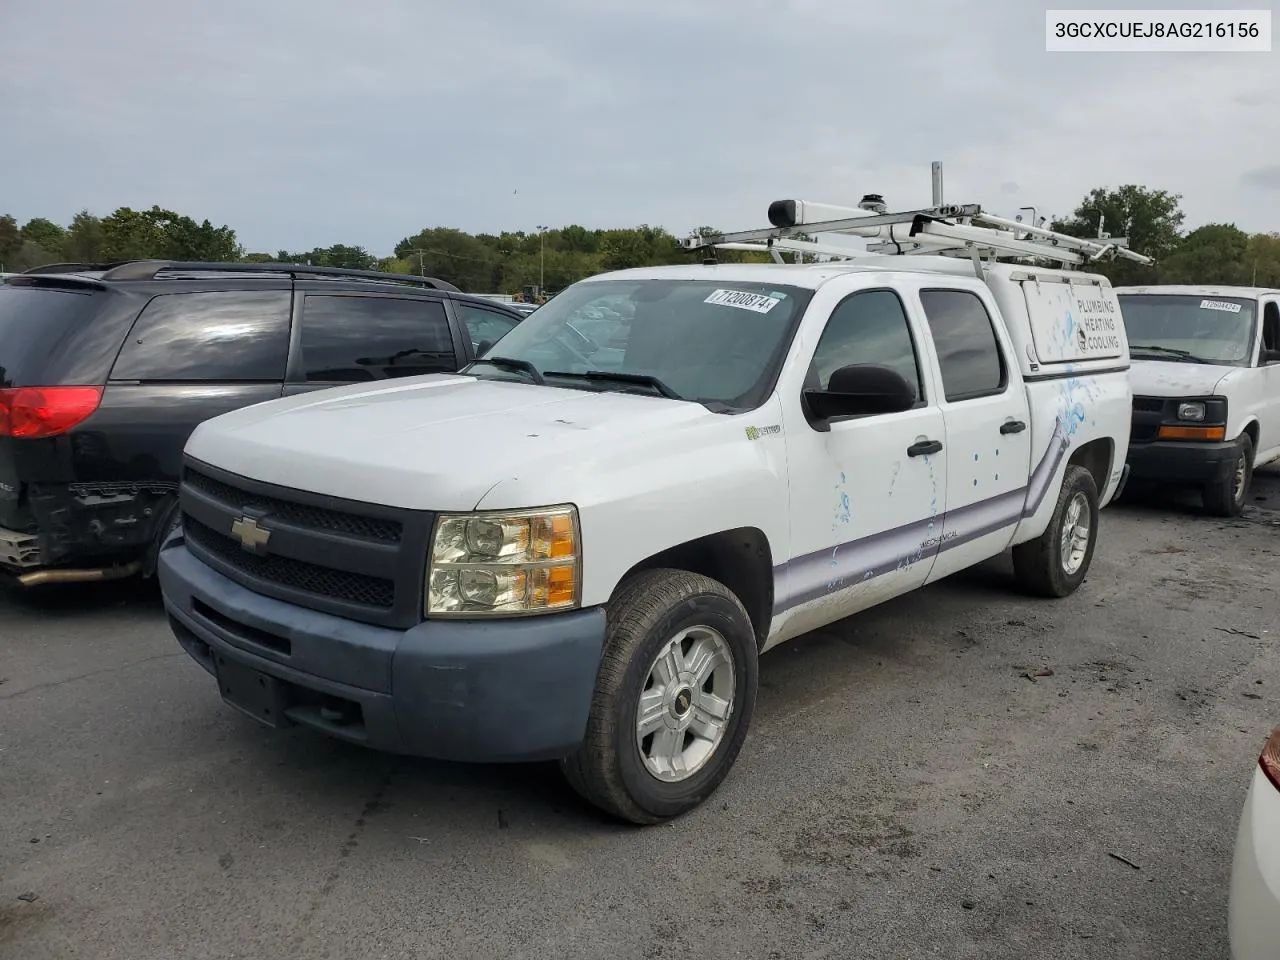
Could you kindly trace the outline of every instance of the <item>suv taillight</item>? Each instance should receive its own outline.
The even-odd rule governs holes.
[[[1275,787],[1280,791],[1280,728],[1276,728],[1271,734],[1264,746],[1259,759],[1259,765],[1266,776]]]
[[[54,387],[21,387],[0,389],[0,436],[27,439],[51,437],[65,432],[88,418],[99,406],[104,388],[95,386],[58,386]]]

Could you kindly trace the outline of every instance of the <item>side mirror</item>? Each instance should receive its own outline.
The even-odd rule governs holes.
[[[482,358],[493,346],[493,342],[488,340],[483,340],[475,347],[475,355],[477,359]]]
[[[897,372],[886,367],[866,364],[845,366],[832,373],[826,390],[812,389],[803,392],[812,414],[824,420],[848,416],[901,412],[912,408],[916,401],[916,390]]]
[[[1261,363],[1265,364],[1280,363],[1280,350],[1270,349],[1264,348],[1261,353]]]

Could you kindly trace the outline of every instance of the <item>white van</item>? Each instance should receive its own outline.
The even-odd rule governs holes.
[[[661,266],[603,274],[567,287],[462,373],[331,390],[274,401],[205,421],[188,441],[181,491],[183,526],[161,549],[158,574],[176,639],[214,677],[225,701],[265,724],[297,723],[370,747],[461,761],[559,760],[570,782],[591,802],[631,822],[654,823],[701,804],[729,772],[745,739],[756,699],[758,655],[779,644],[1010,550],[1020,585],[1041,597],[1067,597],[1085,580],[1098,538],[1099,512],[1122,488],[1131,409],[1127,349],[1117,301],[1104,276],[967,258],[970,247],[998,231],[977,230],[958,246],[965,257],[864,255],[824,264]],[[600,345],[575,328],[607,307],[616,321]]]
[[[1128,460],[1133,481],[1198,487],[1206,509],[1217,516],[1238,516],[1246,502],[1254,467],[1280,459],[1280,290],[1247,287],[1155,285],[1116,288],[1133,359],[1131,374],[1134,405]]]

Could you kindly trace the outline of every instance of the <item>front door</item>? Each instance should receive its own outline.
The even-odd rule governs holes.
[[[853,364],[878,364],[896,370],[916,387],[917,406],[904,412],[846,418],[815,426],[797,404],[786,403],[786,430],[790,489],[791,555],[778,586],[774,613],[785,618],[777,624],[777,641],[793,637],[923,585],[934,561],[945,506],[948,453],[944,443],[944,420],[919,355],[923,327],[911,318],[899,294],[889,289],[853,292],[834,308],[814,349],[805,385],[825,388],[834,369]]]
[[[976,291],[956,288],[926,288],[918,295],[936,352],[942,383],[941,409],[946,422],[946,440],[950,454],[947,479],[946,514],[938,557],[928,577],[931,582],[1003,552],[1011,543],[1022,514],[1030,468],[1030,420],[1026,390],[1011,373],[1012,348],[992,320],[993,308]]]

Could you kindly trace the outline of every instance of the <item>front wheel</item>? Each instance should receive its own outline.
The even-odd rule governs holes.
[[[1201,493],[1203,506],[1211,514],[1222,517],[1236,517],[1242,512],[1253,471],[1253,446],[1250,436],[1246,433],[1239,438],[1237,454],[1225,476],[1221,479],[1203,488]]]
[[[674,569],[643,572],[623,587],[609,608],[605,646],[584,742],[561,766],[570,784],[589,802],[621,818],[639,824],[653,824],[679,815],[703,803],[725,779],[745,740],[757,693],[758,655],[754,631],[741,601],[722,584],[704,576]]]
[[[1099,521],[1098,491],[1092,473],[1078,465],[1068,465],[1055,510],[1045,531],[1039,538],[1016,546],[1013,550],[1014,573],[1023,587],[1033,594],[1056,598],[1067,596],[1076,590],[1087,574],[1096,544]]]

